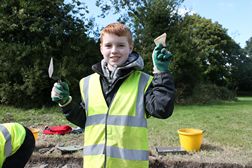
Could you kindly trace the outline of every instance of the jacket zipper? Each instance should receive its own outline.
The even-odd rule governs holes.
[[[108,118],[110,107],[110,105],[108,106],[108,110],[106,114],[105,123],[105,146],[104,155],[105,153],[104,167],[104,168],[108,167],[106,166],[107,164],[107,124]],[[112,103],[115,96],[114,94],[114,96],[110,104],[113,104]]]
[[[108,110],[106,114],[105,123],[105,146],[104,155],[105,153],[104,168],[108,167],[107,166],[107,123],[109,112],[110,106],[112,103],[114,99],[114,98],[116,95],[118,91],[114,94],[114,95],[109,106],[108,105]],[[118,78],[114,83],[119,80],[123,78],[132,75],[130,74],[134,72],[132,70],[131,72],[123,76]],[[120,86],[118,89],[119,91]]]

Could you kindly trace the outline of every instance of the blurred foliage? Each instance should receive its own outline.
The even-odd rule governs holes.
[[[99,45],[96,39],[99,34],[93,17],[89,18],[85,15],[89,13],[86,4],[77,0],[72,0],[65,4],[63,0],[48,1],[50,0],[39,1],[25,0],[2,0],[0,6],[0,62],[2,66],[0,68],[0,103],[9,105],[33,107],[47,105],[51,105],[50,92],[54,81],[48,77],[48,67],[51,56],[54,58],[54,75],[60,77],[70,85],[70,91],[72,96],[76,99],[80,98],[78,82],[83,77],[91,73],[91,65],[100,60]],[[175,79],[177,94],[177,102],[183,102],[183,100],[193,98],[200,84],[224,88],[234,91],[252,91],[252,81],[252,61],[251,50],[252,42],[251,38],[246,42],[246,46],[243,50],[227,33],[227,30],[221,26],[218,22],[213,22],[196,14],[192,15],[188,13],[183,14],[179,14],[179,9],[185,0],[106,0],[97,0],[94,3],[101,8],[102,13],[101,17],[106,17],[108,13],[119,13],[118,21],[122,22],[129,26],[132,30],[134,38],[134,49],[144,58],[145,66],[145,71],[152,73],[152,51],[155,46],[153,39],[165,32],[167,33],[167,50],[170,50],[174,56],[170,65],[170,69]],[[91,38],[89,34],[93,34],[95,38]],[[207,88],[211,91],[212,87],[202,87]],[[222,96],[223,99],[229,96]]]
[[[66,79],[70,86],[72,94],[78,93],[78,81],[83,77],[89,73],[91,69],[90,65],[98,60],[99,52],[97,43],[85,34],[86,30],[85,26],[88,22],[84,23],[79,17],[75,17],[71,14],[77,14],[76,8],[84,9],[85,7],[81,7],[77,0],[70,4],[64,4],[62,0],[49,1],[49,0],[40,1],[26,0],[3,0],[0,5],[0,62],[2,65],[0,68],[0,102],[3,104],[9,104],[19,106],[41,106],[51,104],[50,93],[54,81],[48,78],[48,67],[51,56],[53,56],[55,65],[54,74],[60,75],[64,79]]]
[[[210,19],[203,18],[198,15],[185,15],[182,21],[178,23],[177,28],[178,31],[172,36],[171,45],[172,51],[175,55],[171,69],[174,74],[178,92],[178,96],[184,98],[192,95],[192,93],[196,85],[200,83],[207,83],[222,87],[226,87],[232,90],[235,90],[236,84],[233,74],[238,68],[240,63],[245,60],[245,55],[239,45],[227,34],[227,30],[225,29],[217,22],[213,23]]]

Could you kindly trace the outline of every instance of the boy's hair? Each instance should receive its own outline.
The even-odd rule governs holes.
[[[119,36],[126,36],[128,39],[128,43],[133,46],[132,34],[129,28],[125,25],[121,23],[117,22],[116,23],[112,23],[108,25],[105,28],[104,27],[100,33],[100,40],[101,44],[103,41],[103,37],[105,33],[113,34]]]

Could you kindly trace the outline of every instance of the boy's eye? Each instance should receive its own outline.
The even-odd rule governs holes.
[[[124,47],[126,45],[122,44],[119,44],[119,47]]]
[[[109,48],[113,45],[110,44],[105,44],[105,47]]]

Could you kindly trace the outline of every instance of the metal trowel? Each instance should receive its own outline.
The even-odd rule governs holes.
[[[156,152],[160,155],[164,155],[169,153],[176,154],[185,154],[187,153],[186,150],[182,149],[184,148],[178,147],[154,147],[156,148]]]
[[[61,82],[61,80],[59,76],[55,76],[53,72],[54,72],[54,68],[53,57],[51,57],[48,69],[48,73],[49,77],[50,78],[59,82]]]

